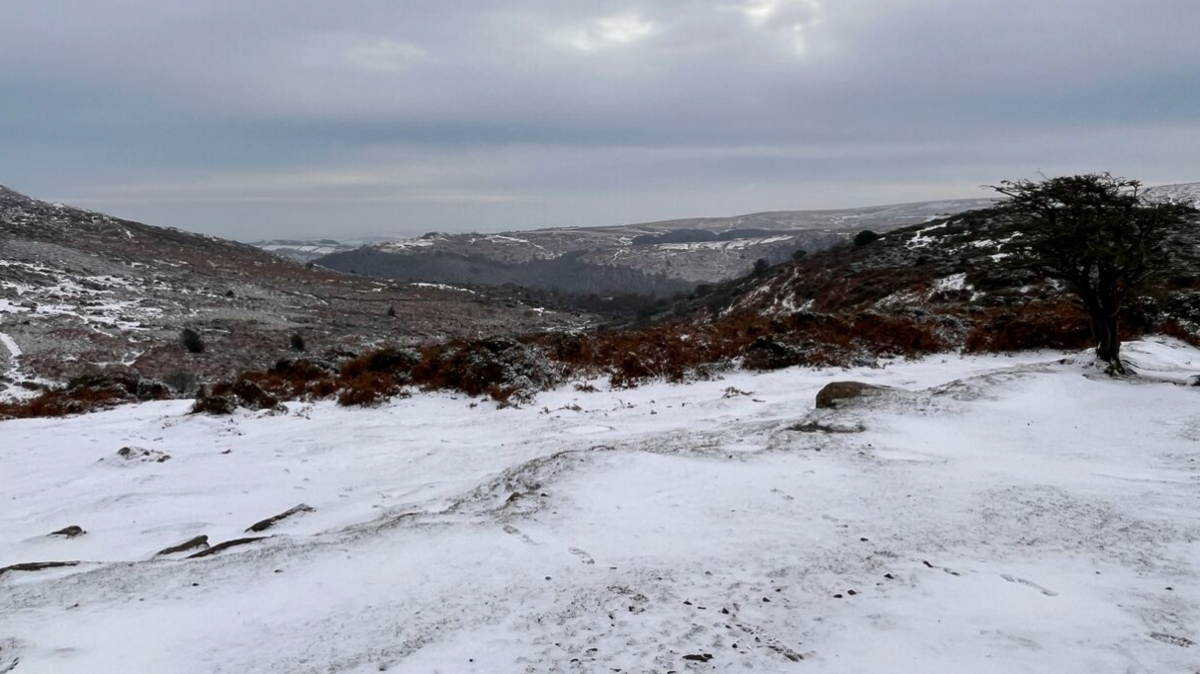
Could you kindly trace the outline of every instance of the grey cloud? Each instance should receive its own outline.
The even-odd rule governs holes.
[[[1198,180],[1193,155],[1200,142],[1200,45],[1194,38],[1200,7],[1194,0],[1010,0],[759,0],[703,2],[693,0],[452,2],[320,1],[13,0],[0,7],[0,181],[40,196],[67,198],[126,216],[239,237],[610,223],[674,216],[975,195],[978,184],[1034,172],[1109,169],[1153,181]]]

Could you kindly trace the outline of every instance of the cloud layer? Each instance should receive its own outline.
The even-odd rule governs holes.
[[[442,1],[204,0],[11,0],[0,5],[0,182],[38,196],[65,200],[138,219],[241,238],[604,224],[703,214],[836,206],[979,195],[978,184],[1043,172],[1110,170],[1154,182],[1200,180],[1200,40],[1200,4],[1192,0],[777,0],[511,1],[452,3]]]

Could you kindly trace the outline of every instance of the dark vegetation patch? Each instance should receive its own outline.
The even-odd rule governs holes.
[[[214,395],[198,398],[195,412],[227,413],[224,403],[210,411],[208,401],[215,397],[254,409],[267,405],[240,404],[239,382],[252,382],[276,400],[311,400],[335,398],[344,406],[372,406],[415,389],[457,391],[472,396],[486,396],[504,405],[527,403],[537,393],[571,378],[607,377],[614,387],[632,387],[653,380],[681,382],[691,378],[706,377],[739,364],[752,369],[774,369],[796,365],[866,364],[887,356],[914,357],[946,348],[937,334],[937,325],[908,318],[866,314],[849,319],[800,314],[785,318],[749,316],[698,325],[675,321],[637,330],[612,330],[580,334],[538,334],[515,338],[457,340],[425,346],[421,351],[387,348],[360,355],[336,368],[306,360],[282,361],[268,371],[244,373],[236,383],[213,386]]]
[[[129,374],[113,373],[81,376],[71,379],[63,386],[47,390],[28,400],[14,402],[0,403],[0,418],[58,417],[110,408],[123,403],[167,399],[172,397],[170,389],[164,384]]]

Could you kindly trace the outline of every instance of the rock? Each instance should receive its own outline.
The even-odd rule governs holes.
[[[25,571],[37,571],[50,568],[71,567],[81,563],[78,561],[54,561],[50,562],[31,562],[14,564],[0,568],[0,577],[10,572]]]
[[[126,461],[133,462],[148,462],[163,463],[171,459],[170,455],[158,450],[153,450],[137,447],[123,447],[116,454]]]
[[[258,537],[247,537],[225,541],[213,546],[188,556],[187,559],[194,559],[206,557],[233,547],[244,545],[270,538],[265,536]]]
[[[688,654],[681,657],[685,660],[700,662],[706,662],[710,661],[714,657],[710,654],[706,653],[702,653],[698,654]]]
[[[890,388],[853,381],[844,381],[829,383],[819,391],[816,397],[816,409],[827,409],[836,408],[845,401],[853,400],[876,395],[891,390]]]
[[[166,548],[156,553],[155,556],[165,556],[200,548],[208,548],[208,535],[198,535],[180,544]]]
[[[59,536],[67,538],[74,538],[88,533],[78,525],[71,525],[52,533],[48,536]]]
[[[1200,374],[1196,375],[1193,375],[1187,379],[1187,386],[1194,387],[1200,387]]]
[[[294,507],[270,518],[265,519],[254,524],[245,531],[249,533],[256,533],[264,531],[272,527],[279,522],[283,520],[298,514],[305,513],[314,512],[315,508],[302,503]]]

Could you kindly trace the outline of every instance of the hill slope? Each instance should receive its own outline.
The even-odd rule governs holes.
[[[725,285],[707,296],[696,296],[674,308],[672,314],[703,323],[737,322],[759,318],[786,322],[813,315],[835,316],[852,324],[863,316],[902,318],[922,325],[947,347],[990,350],[1050,347],[1071,348],[1089,344],[1087,324],[1072,297],[1061,288],[1014,263],[1007,246],[1020,235],[1020,225],[997,216],[994,210],[982,209],[888,232],[866,246],[845,245],[772,268],[764,275]],[[1130,336],[1153,330],[1166,330],[1183,337],[1200,339],[1200,223],[1191,223],[1172,233],[1173,264],[1159,286],[1125,312],[1124,324]],[[1200,184],[1154,194],[1162,198],[1182,198],[1200,203]],[[790,329],[770,338],[788,341]]]
[[[125,370],[153,377],[168,375],[223,376],[245,367],[259,367],[289,354],[289,336],[298,332],[311,350],[353,349],[385,342],[483,334],[578,324],[577,318],[527,310],[506,296],[424,286],[373,282],[323,270],[312,270],[250,246],[221,239],[122,220],[97,213],[39,201],[0,186],[0,361],[0,390],[23,380],[60,379],[103,369]],[[185,354],[176,343],[181,327],[198,329],[209,347],[204,354]],[[395,307],[398,317],[387,316],[388,307]]]

